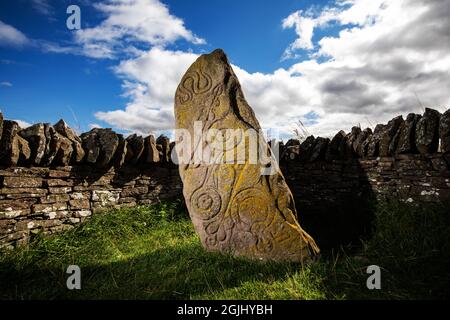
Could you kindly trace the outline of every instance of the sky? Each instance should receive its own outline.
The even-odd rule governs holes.
[[[309,134],[331,137],[340,130],[349,131],[352,126],[373,127],[398,115],[406,116],[409,112],[422,113],[425,107],[432,107],[442,112],[450,107],[450,0],[330,0],[318,1],[296,0],[207,0],[109,0],[105,1],[45,0],[0,1],[0,109],[5,118],[17,120],[23,127],[36,122],[55,122],[62,118],[80,133],[95,127],[111,127],[119,133],[158,134],[174,128],[173,99],[176,88],[184,73],[199,55],[221,47],[226,53],[241,83],[245,95],[263,128],[280,130],[283,136],[290,136],[300,119]],[[81,29],[71,30],[65,24],[70,15],[66,9],[71,5],[78,5],[81,15]]]

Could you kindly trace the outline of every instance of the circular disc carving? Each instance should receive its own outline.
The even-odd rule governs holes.
[[[195,191],[191,198],[191,203],[192,207],[197,214],[204,220],[208,220],[216,216],[220,212],[222,203],[220,195],[215,189],[206,187]]]

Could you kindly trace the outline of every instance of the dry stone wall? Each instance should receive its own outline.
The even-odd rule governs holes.
[[[54,125],[39,123],[22,130],[16,122],[4,119],[0,112],[0,246],[9,247],[27,243],[35,234],[42,233],[49,234],[70,228],[88,218],[99,208],[150,204],[182,195],[182,186],[177,167],[169,160],[174,144],[166,137],[141,137],[137,135],[123,136],[108,129],[94,129],[79,136],[62,120]],[[397,117],[385,124],[377,125],[374,130],[355,127],[348,133],[341,131],[330,139],[310,136],[302,141],[292,140],[280,145],[280,167],[294,196],[297,209],[300,213],[302,223],[323,248],[337,240],[344,242],[358,236],[368,224],[369,199],[399,199],[406,202],[450,202],[450,109],[442,114],[432,109],[426,109],[423,115],[411,114],[405,118]]]

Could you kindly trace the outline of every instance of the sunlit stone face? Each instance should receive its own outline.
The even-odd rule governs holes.
[[[256,259],[275,260],[302,261],[318,254],[319,250],[313,239],[302,229],[296,219],[296,212],[291,192],[287,186],[274,158],[270,154],[268,145],[258,134],[250,136],[249,131],[259,132],[260,128],[253,111],[244,98],[239,82],[222,50],[216,50],[210,54],[203,55],[189,68],[179,84],[175,97],[175,115],[177,128],[189,136],[179,140],[189,144],[189,148],[183,147],[183,156],[180,151],[177,157],[185,159],[179,165],[185,199],[192,221],[204,247],[208,250],[224,252]],[[225,130],[240,130],[244,133],[233,136],[218,135]],[[218,157],[210,151],[215,149],[222,143],[224,147],[221,152],[219,161],[210,161]],[[255,152],[266,157],[265,161],[251,161],[250,155],[254,156]],[[230,151],[236,152],[230,157],[223,156]],[[178,141],[177,152],[181,149],[182,142]],[[258,137],[257,143],[253,143],[254,136]],[[216,130],[214,134],[210,134],[210,130]],[[208,138],[195,138],[199,136]]]

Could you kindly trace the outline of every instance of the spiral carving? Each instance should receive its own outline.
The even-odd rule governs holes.
[[[205,187],[200,189],[199,189],[192,194],[191,200],[191,204],[193,209],[198,215],[201,219],[206,220],[212,219],[214,217],[220,212],[222,205],[222,200],[220,195],[217,190],[211,187]]]
[[[212,79],[207,73],[203,73],[200,69],[199,71],[193,71],[187,74],[182,81],[179,87],[179,90],[177,94],[178,101],[182,104],[185,104],[193,99],[194,94],[203,94],[207,92],[211,89],[212,85]]]
[[[234,222],[238,224],[242,224],[247,226],[250,228],[255,222],[260,221],[266,221],[269,211],[268,202],[269,204],[271,200],[267,194],[260,189],[254,188],[249,188],[240,191],[235,195],[232,201],[231,208],[231,216]],[[258,214],[252,214],[253,212]]]

